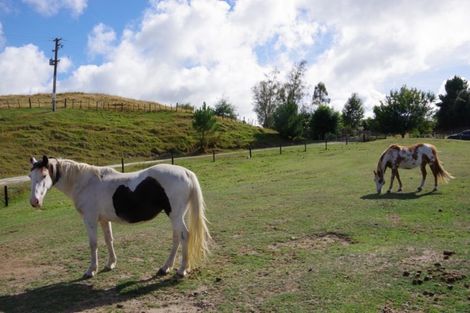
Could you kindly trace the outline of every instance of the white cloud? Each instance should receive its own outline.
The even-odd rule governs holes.
[[[253,117],[251,88],[273,67],[272,61],[262,67],[256,53],[256,48],[273,40],[279,57],[286,56],[293,51],[313,44],[318,25],[302,19],[296,15],[295,6],[288,4],[288,10],[284,1],[278,1],[268,4],[264,1],[241,1],[233,8],[223,1],[207,0],[169,1],[152,1],[150,8],[146,10],[140,26],[135,30],[128,29],[124,31],[121,42],[111,50],[105,40],[101,40],[108,51],[105,64],[84,66],[78,69],[63,86],[72,89],[91,91],[98,91],[104,89],[108,92],[140,98],[152,99],[168,103],[183,102],[190,102],[198,106],[204,101],[212,104],[222,96],[228,97],[237,107],[240,115]],[[95,28],[90,38],[100,38],[95,34],[111,33],[103,27]],[[259,12],[265,12],[260,19]],[[116,37],[109,35],[110,41]],[[90,40],[95,43],[100,40]],[[259,13],[253,16],[253,12]]]
[[[368,109],[377,104],[382,94],[399,87],[404,84],[412,85],[418,83],[412,79],[413,76],[453,64],[461,64],[464,59],[470,60],[470,29],[466,27],[467,13],[470,9],[470,3],[463,1],[442,2],[438,1],[363,1],[359,7],[355,1],[344,1],[342,10],[324,5],[321,1],[308,7],[317,20],[326,22],[328,27],[336,30],[336,40],[330,49],[324,53],[310,69],[308,76],[311,81],[315,79],[324,81],[331,92],[334,106],[339,110],[352,92],[358,92],[365,98]],[[436,77],[433,85],[427,88],[437,92],[443,77]]]
[[[77,17],[83,13],[87,6],[87,0],[21,0],[25,3],[31,6],[35,10],[39,13],[46,16],[51,16],[57,14],[61,10],[65,9],[70,11],[73,16]]]
[[[111,53],[113,49],[113,45],[116,40],[116,34],[112,28],[102,23],[95,25],[92,31],[88,36],[88,44],[87,42],[88,49],[88,53],[93,57],[99,55],[105,55]]]
[[[46,57],[36,46],[30,44],[22,47],[6,47],[0,54],[0,77],[2,77],[2,82],[0,85],[0,94],[28,94],[42,92],[48,89],[51,76],[51,70]]]
[[[197,106],[205,102],[212,104],[223,95],[235,104],[241,116],[253,117],[251,88],[276,66],[281,72],[281,77],[297,62],[304,58],[308,60],[307,83],[311,89],[321,80],[325,83],[336,109],[340,110],[350,95],[355,91],[364,99],[368,113],[392,89],[396,89],[404,84],[414,86],[425,81],[427,85],[424,89],[438,92],[443,80],[455,74],[468,76],[470,72],[470,29],[467,25],[470,2],[457,0],[376,1],[368,0],[361,1],[347,0],[332,3],[320,0],[238,0],[230,5],[223,1],[211,0],[152,0],[137,26],[127,27],[120,35],[104,24],[97,24],[88,36],[88,53],[92,56],[103,56],[103,63],[78,66],[70,76],[61,81],[61,90],[95,91],[171,103],[188,101]],[[87,1],[50,1],[54,10],[68,9],[82,13]],[[39,8],[46,2],[42,0],[23,0]],[[33,86],[45,86],[46,78]],[[465,72],[448,73],[452,69]]]

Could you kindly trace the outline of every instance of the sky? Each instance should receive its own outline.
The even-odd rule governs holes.
[[[279,70],[281,79],[300,61],[307,60],[305,80],[310,97],[317,82],[323,82],[328,90],[332,106],[340,111],[353,92],[358,93],[364,103],[366,114],[370,116],[374,105],[379,104],[390,91],[405,85],[442,95],[445,81],[455,75],[465,78],[470,77],[470,24],[468,16],[470,1],[464,0],[336,0],[196,0],[190,1],[170,0],[0,0],[0,94],[31,94],[51,91],[53,69],[48,60],[53,56],[53,38],[61,37],[63,46],[59,51],[58,92],[74,91],[103,93],[170,104],[189,102],[198,107],[204,102],[212,106],[223,97],[236,107],[239,117],[251,122],[257,118],[253,110],[252,87],[274,70]]]

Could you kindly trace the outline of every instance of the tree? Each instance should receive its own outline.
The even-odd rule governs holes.
[[[200,149],[205,151],[206,142],[206,138],[207,134],[215,130],[217,122],[215,116],[214,110],[208,106],[204,102],[202,107],[196,110],[193,115],[193,119],[192,123],[193,127],[200,133]]]
[[[312,104],[315,108],[321,105],[325,105],[329,104],[331,99],[328,97],[328,93],[325,85],[323,82],[319,82],[314,88],[314,92],[312,98]]]
[[[302,116],[298,112],[298,106],[294,101],[289,101],[278,106],[274,114],[274,128],[278,131],[280,136],[287,139],[294,139],[299,137],[302,135],[303,127]]]
[[[235,107],[230,103],[229,103],[227,99],[223,98],[222,98],[216,103],[214,112],[216,116],[217,116],[234,119],[236,118]]]
[[[327,134],[337,134],[338,130],[340,118],[340,114],[328,106],[322,104],[314,111],[311,117],[310,124],[310,137],[314,139],[325,139]]]
[[[380,106],[375,106],[373,110],[375,115],[376,124],[380,131],[386,133],[399,134],[403,137],[407,133],[420,127],[429,120],[432,112],[430,105],[435,99],[434,95],[430,92],[424,92],[414,88],[409,88],[405,85],[398,90],[391,90],[389,96],[386,96],[385,101],[381,101]]]
[[[353,93],[346,103],[343,109],[342,114],[342,119],[344,127],[349,134],[360,126],[362,119],[364,115],[364,109],[362,104],[362,100],[359,97],[357,93]]]
[[[305,118],[309,117],[304,114],[299,114],[299,108],[305,95],[305,89],[304,76],[306,69],[306,61],[302,61],[294,65],[294,66],[289,73],[287,80],[278,90],[278,103],[279,103],[274,115],[274,129],[278,131],[281,137],[289,139],[294,139],[302,136],[304,130]]]
[[[253,94],[254,110],[257,115],[258,121],[263,127],[268,128],[273,128],[274,124],[273,115],[276,109],[278,104],[279,94],[279,90],[281,85],[277,78],[278,72],[274,70],[270,75],[266,75],[266,79],[260,82],[252,88]]]
[[[455,75],[453,78],[446,81],[445,87],[446,95],[439,95],[440,102],[436,103],[439,108],[436,114],[437,124],[437,128],[444,130],[449,130],[461,127],[465,127],[470,125],[470,90],[467,81]]]
[[[294,66],[288,75],[288,81],[284,84],[283,89],[283,95],[281,95],[281,100],[285,103],[289,102],[297,104],[299,108],[302,100],[305,96],[305,89],[304,78],[306,67],[307,62],[304,60],[294,65]]]

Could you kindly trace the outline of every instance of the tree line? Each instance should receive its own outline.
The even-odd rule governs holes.
[[[341,112],[336,111],[330,104],[327,88],[323,82],[319,82],[314,88],[310,99],[306,99],[308,94],[304,79],[306,68],[306,61],[294,65],[284,82],[279,80],[279,71],[274,71],[266,75],[265,79],[259,82],[252,88],[254,110],[261,126],[277,130],[282,137],[293,140],[298,139],[326,139],[331,135],[353,135],[359,130],[367,130],[394,135],[398,134],[403,137],[409,133],[421,135],[429,134],[435,131],[447,131],[470,126],[470,91],[467,81],[457,76],[447,81],[445,85],[446,95],[439,95],[439,102],[433,93],[404,85],[399,90],[391,90],[388,95],[373,108],[374,117],[364,119],[364,107],[363,102],[357,93],[352,93],[346,102]],[[433,104],[437,105],[437,110],[433,109]]]
[[[464,128],[470,128],[470,89],[467,81],[459,76],[455,76],[445,82],[445,95],[439,95],[437,99],[432,92],[424,91],[404,85],[399,90],[391,90],[379,104],[373,107],[373,117],[364,118],[364,108],[363,101],[357,93],[352,93],[345,103],[341,112],[335,110],[330,104],[331,100],[324,82],[320,82],[314,87],[310,99],[305,80],[306,62],[302,61],[294,65],[284,82],[280,80],[278,71],[274,71],[266,75],[264,80],[257,83],[252,89],[254,110],[257,116],[258,122],[262,127],[276,129],[281,137],[290,140],[302,140],[306,139],[321,140],[327,139],[331,136],[344,135],[349,136],[357,134],[359,130],[376,132],[389,135],[399,135],[403,137],[407,134],[422,135],[430,134],[435,131],[447,132]],[[216,116],[227,118],[236,119],[235,107],[226,98],[220,98],[213,109],[205,103],[193,113],[193,127],[200,135],[200,146],[203,151],[207,143],[207,136],[217,129]],[[180,106],[193,110],[191,104]],[[434,103],[438,109],[432,108]]]

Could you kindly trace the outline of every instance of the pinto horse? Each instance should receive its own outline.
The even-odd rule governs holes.
[[[399,185],[398,192],[402,192],[402,183],[398,172],[398,168],[410,169],[420,166],[422,174],[422,178],[420,186],[418,186],[417,191],[419,193],[422,189],[427,175],[426,169],[426,165],[429,165],[434,176],[434,182],[435,182],[433,191],[436,191],[438,186],[438,180],[446,183],[454,177],[447,172],[443,167],[438,157],[435,146],[425,143],[422,143],[407,147],[394,144],[389,146],[381,155],[377,165],[377,171],[374,170],[374,180],[376,184],[377,193],[381,193],[382,188],[385,183],[384,175],[387,168],[391,168],[391,177],[390,186],[387,192],[391,192],[393,186],[394,178],[397,178]]]
[[[31,180],[31,197],[30,202],[33,207],[41,207],[47,191],[53,186],[71,198],[77,210],[82,217],[88,234],[91,253],[91,263],[83,277],[91,279],[97,272],[98,264],[97,241],[97,225],[101,225],[109,255],[105,268],[109,270],[115,268],[117,260],[114,249],[111,222],[134,223],[154,219],[162,210],[168,215],[171,221],[173,232],[173,244],[169,257],[157,273],[164,276],[172,269],[180,242],[182,246],[182,262],[176,274],[183,277],[195,266],[204,259],[208,252],[208,243],[210,236],[206,223],[205,206],[201,189],[196,175],[189,170],[179,166],[161,164],[140,171],[128,173],[120,173],[109,167],[99,167],[64,159],[49,158],[45,156],[39,161],[33,158],[30,160],[32,167],[29,176]],[[184,216],[188,213],[189,228],[187,228]]]

